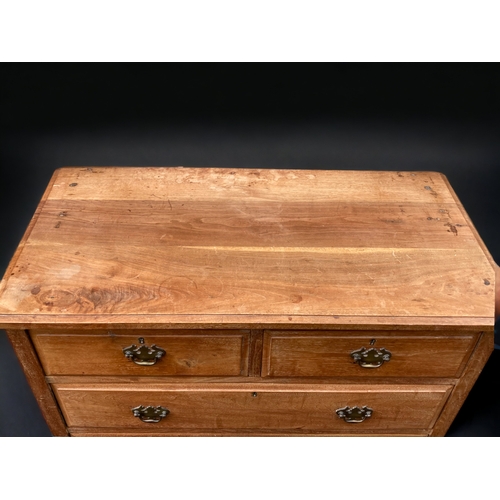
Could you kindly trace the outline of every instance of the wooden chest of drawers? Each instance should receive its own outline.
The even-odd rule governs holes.
[[[0,327],[6,329],[53,435],[422,435],[444,435],[493,349],[494,286],[492,259],[445,178],[440,173],[190,168],[63,168],[56,172],[0,285]]]

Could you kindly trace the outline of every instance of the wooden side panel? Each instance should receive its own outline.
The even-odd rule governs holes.
[[[20,362],[25,375],[50,430],[54,436],[68,436],[66,425],[53,394],[49,386],[45,380],[43,371],[28,334],[24,331],[7,330],[6,332]]]
[[[47,375],[79,375],[160,376],[248,376],[249,331],[231,332],[216,330],[210,332],[174,331],[168,333],[155,331],[120,331],[66,332],[60,333],[42,330],[32,330],[31,335]],[[140,346],[139,338],[144,339],[145,346],[155,345],[165,350],[166,354],[151,366],[141,366],[126,358],[122,350],[132,345]]]
[[[477,334],[445,336],[440,335],[381,335],[373,331],[371,336],[354,332],[346,332],[335,334],[328,332],[309,333],[305,332],[267,332],[264,337],[263,376],[274,377],[358,377],[368,379],[374,377],[459,377],[477,341]],[[390,359],[377,368],[363,368],[351,358],[351,353],[362,348],[384,349],[390,352]]]
[[[94,389],[83,386],[67,386],[55,384],[56,393],[70,427],[119,427],[149,430],[228,429],[290,430],[351,432],[354,427],[367,430],[423,429],[431,427],[440,412],[450,390],[449,386],[430,385],[426,386],[386,387],[359,386],[353,391],[339,387],[333,392],[324,389],[317,393],[314,386],[305,391],[294,391],[293,385],[279,391],[254,390],[240,387],[230,392],[213,385],[208,391],[195,388],[184,390],[170,386],[153,391],[137,388],[111,386]],[[145,423],[133,415],[132,409],[141,405],[146,406],[162,406],[170,411],[169,415],[160,422],[153,424]],[[358,424],[348,423],[338,417],[335,410],[348,406],[366,406],[373,410],[373,416]]]
[[[463,375],[455,387],[447,404],[444,409],[431,433],[432,436],[444,436],[448,430],[450,426],[485,365],[494,348],[493,332],[485,332],[481,337]]]

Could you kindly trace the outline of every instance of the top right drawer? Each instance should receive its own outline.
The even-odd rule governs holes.
[[[341,332],[319,331],[310,332],[292,331],[265,331],[264,336],[262,377],[269,377],[450,377],[454,378],[460,376],[478,340],[478,334],[472,333],[445,335],[414,333],[388,334],[384,332]]]

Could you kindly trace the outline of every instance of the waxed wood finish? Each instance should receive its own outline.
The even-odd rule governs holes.
[[[444,435],[493,350],[495,272],[492,258],[446,178],[437,172],[385,172],[154,167],[148,168],[80,167],[57,169],[0,284],[0,328],[6,328],[50,429],[56,435],[91,436],[253,436]],[[153,366],[139,366],[124,358],[123,348],[139,342],[139,337],[166,350],[167,354]],[[393,357],[379,368],[365,369],[354,363],[350,353],[362,347],[388,348]],[[158,424],[143,423],[130,410],[139,405],[163,405],[172,412]],[[372,407],[373,416],[358,424],[348,424],[336,416],[335,409],[354,405]]]
[[[39,405],[42,414],[51,432],[55,436],[68,436],[66,425],[51,389],[44,379],[44,374],[35,350],[27,333],[23,331],[6,330],[7,335],[15,351],[27,380]]]
[[[374,323],[388,317],[391,324],[493,324],[494,274],[489,255],[478,245],[476,234],[458,206],[442,174],[427,172],[282,171],[276,170],[154,168],[74,168],[57,170],[51,189],[35,223],[8,275],[0,285],[0,324],[136,324],[157,327],[164,323],[242,324],[255,325],[329,319],[330,323]]]
[[[139,431],[138,429],[128,430],[121,428],[77,428],[69,428],[70,436],[79,437],[187,437],[239,437],[243,436],[248,437],[293,437],[298,436],[302,437],[306,436],[311,437],[352,437],[353,433],[347,433],[328,431],[291,430],[283,431],[270,430],[235,429],[213,430],[197,429],[166,431]],[[372,437],[405,437],[409,435],[423,437],[428,435],[428,429],[401,429],[393,430],[387,429],[382,432],[374,430],[366,430],[358,429],[355,436]]]
[[[457,382],[452,393],[450,400],[432,431],[430,435],[437,436],[443,436],[447,431],[457,414],[487,361],[493,349],[493,335],[489,334],[483,334],[480,339],[476,348],[474,354],[463,375]]]
[[[431,428],[450,391],[450,386],[409,386],[402,388],[373,387],[361,386],[355,388],[325,387],[318,393],[313,387],[306,388],[289,385],[286,390],[262,391],[256,387],[254,392],[247,388],[236,391],[216,384],[204,390],[158,387],[154,390],[130,390],[129,386],[109,386],[103,388],[55,385],[55,390],[68,425],[82,427],[115,427],[147,429],[154,426],[155,430],[195,428],[224,429],[279,429],[330,430],[352,432],[359,426],[367,430],[395,429],[403,423],[405,428]],[[132,414],[132,408],[140,405],[163,406],[171,413],[160,422],[152,424],[143,422]],[[373,416],[358,424],[348,423],[338,417],[334,411],[347,406],[369,406],[373,411]]]
[[[264,338],[263,376],[286,377],[300,377],[304,376],[323,377],[402,377],[459,377],[477,341],[477,335],[431,336],[401,334],[391,335],[361,335],[357,332],[349,332],[333,334],[328,332],[314,333],[292,331],[288,332],[267,332]],[[387,349],[391,354],[391,359],[376,368],[362,368],[351,356],[351,352],[364,348]]]
[[[195,376],[248,376],[248,352],[249,332],[237,332],[217,331],[197,333],[190,331],[179,331],[160,334],[157,330],[136,332],[128,331],[101,331],[57,334],[49,331],[37,330],[30,333],[36,347],[42,364],[47,375],[119,375],[142,376],[176,375]],[[148,346],[155,345],[165,350],[166,354],[151,366],[140,366],[124,356],[123,349],[134,344],[139,347],[138,337],[142,337]]]

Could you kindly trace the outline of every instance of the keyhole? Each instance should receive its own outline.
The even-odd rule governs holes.
[[[144,344],[145,342],[144,338],[140,337],[139,339],[138,337],[138,341],[140,344]]]
[[[376,339],[372,339],[370,342],[370,345],[373,345],[371,346],[375,345],[376,341]]]

